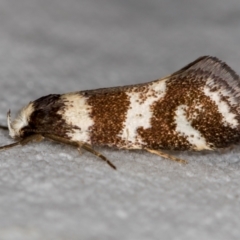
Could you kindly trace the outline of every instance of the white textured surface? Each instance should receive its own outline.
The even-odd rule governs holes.
[[[188,160],[189,164],[184,166],[141,151],[120,151],[109,149],[97,149],[110,158],[119,170],[114,172],[106,164],[85,152],[80,157],[77,151],[70,147],[47,142],[12,149],[0,153],[0,240],[65,239],[172,239],[239,239],[240,235],[239,223],[240,219],[240,147],[214,153],[178,153],[174,155]],[[142,82],[159,78],[177,70],[201,55],[214,55],[225,61],[239,73],[240,55],[239,49],[240,35],[240,7],[239,0],[182,1],[154,0],[144,1],[100,0],[43,0],[39,1],[25,0],[0,0],[0,97],[0,123],[6,123],[6,114],[10,107],[13,114],[30,101],[47,94]],[[11,142],[7,132],[0,131],[0,145]]]

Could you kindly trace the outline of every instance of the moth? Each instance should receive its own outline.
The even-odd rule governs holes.
[[[150,82],[126,86],[74,92],[63,94],[52,94],[40,98],[23,107],[14,121],[11,121],[10,110],[7,116],[8,129],[11,137],[18,140],[11,144],[0,147],[1,151],[19,145],[23,145],[33,141],[39,141],[46,139],[74,146],[78,149],[84,149],[96,155],[108,163],[112,168],[117,169],[105,156],[94,150],[92,146],[106,146],[121,149],[141,149],[168,159],[184,163],[185,161],[163,152],[162,150],[193,150],[197,151],[221,149],[240,142],[240,80],[238,75],[225,63],[214,57],[208,56],[203,56],[174,73],[166,77]]]

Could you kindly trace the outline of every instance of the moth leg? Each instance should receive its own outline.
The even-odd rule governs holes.
[[[100,158],[104,161],[111,167],[116,170],[116,166],[109,161],[105,156],[98,152],[93,149],[92,146],[86,143],[79,141],[72,141],[65,138],[54,135],[48,134],[44,134],[44,137],[51,140],[62,143],[74,146],[75,148],[76,146],[79,151],[82,148]]]
[[[35,135],[31,135],[21,140],[20,139],[20,144],[23,145],[25,145],[32,141],[39,142],[43,140],[45,138],[40,134],[33,134]]]
[[[113,164],[112,164],[110,160],[109,160],[103,155],[101,153],[94,150],[91,145],[84,143],[81,147],[91,153],[97,156],[103,160],[111,167],[116,170],[116,166]]]
[[[29,136],[25,138],[11,144],[6,145],[2,146],[0,146],[0,151],[9,149],[16,146],[21,145],[25,145],[30,142],[32,141],[36,141],[38,142],[42,140],[43,140],[43,136],[39,134],[36,134]]]
[[[83,153],[81,147],[77,148],[77,149],[80,155],[84,154]]]
[[[169,159],[173,161],[176,161],[177,162],[186,164],[187,162],[186,160],[180,159],[168,154],[158,150],[155,150],[146,148],[147,151],[151,153],[155,154],[164,158]]]
[[[19,142],[14,142],[14,143],[2,146],[0,146],[0,151],[6,150],[14,147],[18,145],[22,145],[21,144],[20,142],[22,141],[17,141]]]

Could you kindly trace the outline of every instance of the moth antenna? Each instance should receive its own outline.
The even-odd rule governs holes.
[[[8,130],[8,127],[6,126],[0,125],[0,129],[7,130]]]
[[[11,144],[6,145],[2,146],[0,146],[0,151],[6,150],[14,147],[20,145],[25,145],[30,142],[33,141],[39,142],[45,138],[41,135],[39,134],[35,134],[30,136],[29,136],[18,141]]]
[[[20,141],[12,143],[13,144],[3,145],[5,146],[0,146],[0,151],[6,150],[14,147],[18,145],[20,145],[22,140],[20,140]]]
[[[7,130],[10,128],[8,126],[0,125],[0,129]],[[11,123],[11,119],[8,118],[10,118],[10,109],[7,114],[8,124],[9,126],[9,119]]]

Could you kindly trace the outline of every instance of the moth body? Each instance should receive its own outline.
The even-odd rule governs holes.
[[[127,86],[75,92],[61,95],[53,94],[40,98],[30,103],[21,110],[17,118],[12,123],[9,114],[8,119],[10,137],[23,139],[33,134],[50,134],[74,142],[82,142],[90,145],[115,147],[120,149],[185,150],[210,150],[227,147],[240,141],[240,81],[238,76],[228,65],[213,57],[206,56],[200,58],[167,77],[147,83]]]

